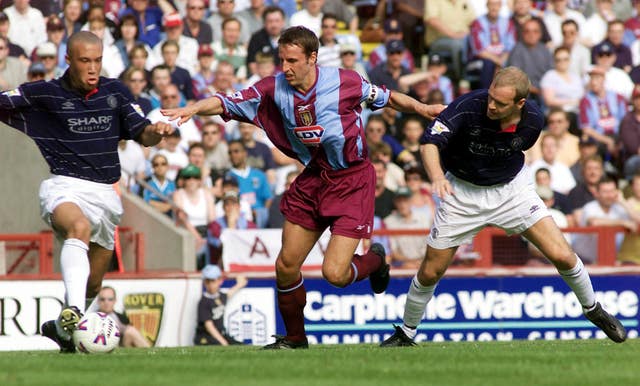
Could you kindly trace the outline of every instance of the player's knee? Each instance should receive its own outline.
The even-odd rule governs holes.
[[[276,261],[276,273],[280,275],[291,275],[299,271],[299,266],[295,264],[292,264],[287,262],[288,260],[279,257]]]
[[[445,274],[446,269],[438,270],[428,266],[418,271],[418,281],[424,286],[428,286],[435,285],[441,278]]]
[[[345,271],[334,267],[323,267],[322,272],[323,276],[328,282],[334,286],[341,288],[346,287],[351,282],[350,278],[349,271]]]
[[[91,233],[91,225],[86,218],[82,218],[73,222],[72,226],[67,230],[67,238],[73,238],[83,240],[89,240]]]

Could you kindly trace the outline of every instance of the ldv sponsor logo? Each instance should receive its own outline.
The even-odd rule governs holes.
[[[294,133],[299,140],[304,144],[308,146],[317,146],[320,142],[324,132],[324,129],[320,126],[316,125],[314,126],[298,127],[294,128]]]

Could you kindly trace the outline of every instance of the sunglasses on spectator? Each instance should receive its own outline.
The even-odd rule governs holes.
[[[169,164],[166,162],[159,162],[157,163],[153,163],[152,166],[155,167],[163,166],[167,166]]]

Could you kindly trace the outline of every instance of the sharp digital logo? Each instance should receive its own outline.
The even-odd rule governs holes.
[[[144,337],[153,345],[155,345],[160,329],[165,301],[163,293],[139,293],[137,294],[129,294],[124,297],[124,306],[127,314],[133,326],[140,330]]]
[[[323,136],[324,130],[321,126],[316,125],[314,126],[302,127],[298,127],[294,128],[294,134],[304,145],[309,146],[317,146],[320,144],[322,136]]]
[[[62,103],[61,108],[63,110],[74,110],[75,108],[75,106],[73,102],[69,101],[64,101],[66,102]]]
[[[259,310],[254,308],[252,304],[244,303],[240,308],[228,314],[227,328],[230,335],[235,339],[244,343],[263,344],[267,342],[267,318],[265,314]]]
[[[82,134],[101,132],[108,131],[111,127],[111,123],[113,119],[113,116],[107,116],[94,116],[79,118],[68,118],[67,123],[69,130],[75,133]]]

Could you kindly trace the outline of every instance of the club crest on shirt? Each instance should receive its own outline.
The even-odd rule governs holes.
[[[294,134],[304,145],[309,146],[317,146],[320,144],[322,136],[323,136],[324,130],[321,126],[316,125],[310,126],[298,127],[294,128]]]
[[[305,126],[310,126],[313,122],[313,116],[311,111],[310,110],[311,105],[303,105],[297,107],[297,114],[299,118],[299,121]]]
[[[107,104],[112,108],[116,108],[118,105],[118,100],[115,96],[111,95],[107,97]]]
[[[443,133],[450,132],[450,130],[444,124],[439,121],[436,120],[431,128],[431,130],[430,134],[435,135],[439,135]]]

